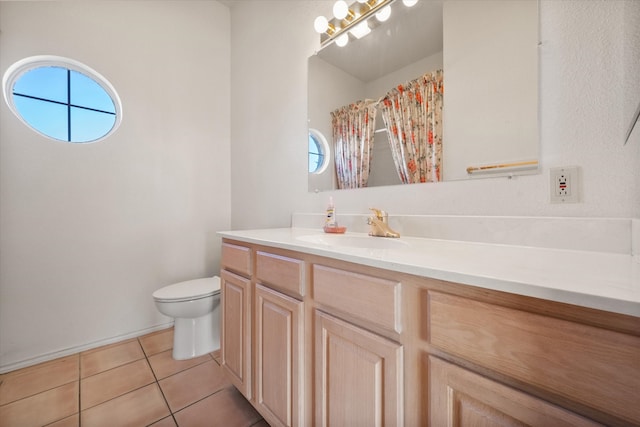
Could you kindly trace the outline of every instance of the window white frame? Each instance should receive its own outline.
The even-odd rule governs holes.
[[[309,173],[318,175],[323,173],[327,168],[329,164],[331,153],[329,145],[324,135],[318,130],[313,128],[309,128],[309,133],[314,139],[320,143],[320,147],[319,147],[323,154],[323,162],[315,172],[311,172]]]
[[[17,109],[14,102],[13,89],[15,83],[27,72],[33,69],[44,67],[58,67],[76,71],[94,80],[111,98],[114,104],[115,112],[115,121],[113,126],[104,136],[88,142],[92,143],[100,141],[106,138],[115,132],[121,124],[123,113],[121,100],[115,89],[109,81],[99,73],[81,62],[68,58],[50,55],[39,55],[25,58],[16,62],[7,69],[3,76],[2,83],[3,94],[5,101],[16,117],[30,129],[49,139],[57,141],[62,141],[46,134],[33,127],[25,120]]]

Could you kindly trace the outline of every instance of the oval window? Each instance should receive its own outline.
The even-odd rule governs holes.
[[[329,162],[329,152],[330,154],[329,146],[323,134],[317,130],[309,128],[309,150],[308,154],[309,168],[309,173],[320,174],[326,170]]]
[[[13,113],[27,126],[42,135],[52,139],[74,143],[96,142],[105,138],[114,132],[120,124],[122,117],[122,108],[120,99],[112,85],[101,75],[84,64],[67,58],[52,56],[35,56],[18,61],[8,68],[3,77],[3,92],[5,100]]]

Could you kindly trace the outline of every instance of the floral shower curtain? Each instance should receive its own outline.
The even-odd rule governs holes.
[[[398,87],[389,92],[382,100],[382,117],[386,127],[393,157],[400,178],[403,183],[436,182],[441,180],[442,144],[443,70],[437,70]]]
[[[332,118],[333,136],[335,147],[335,160],[338,188],[342,189],[366,187],[368,182],[372,153],[375,125],[376,105],[375,101],[367,100],[354,103],[340,108],[331,113]]]

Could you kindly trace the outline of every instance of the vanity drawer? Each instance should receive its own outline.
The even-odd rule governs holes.
[[[428,298],[429,340],[432,345],[452,354],[552,393],[607,413],[612,413],[628,422],[640,423],[640,406],[636,404],[640,385],[640,337],[628,335],[591,326],[545,316],[431,291]]]
[[[313,297],[319,304],[336,309],[348,314],[375,324],[387,330],[399,333],[402,331],[400,304],[401,286],[400,282],[380,278],[319,265],[313,265]]]
[[[304,262],[300,260],[273,254],[261,251],[257,251],[256,256],[256,278],[261,282],[272,285],[290,293],[301,297],[304,296]]]
[[[251,261],[251,252],[250,248],[229,243],[223,241],[222,248],[222,252],[221,261],[223,268],[236,272],[245,276],[249,276],[252,274]]]

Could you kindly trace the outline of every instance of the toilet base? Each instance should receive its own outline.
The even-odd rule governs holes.
[[[219,331],[218,322],[215,321],[214,316],[219,311],[215,310],[214,311],[195,319],[185,318],[175,318],[174,325],[174,337],[172,357],[176,360],[182,360],[194,358],[220,349]]]

